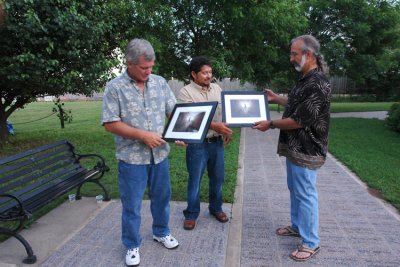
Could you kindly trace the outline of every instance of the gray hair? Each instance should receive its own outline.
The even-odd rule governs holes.
[[[156,60],[155,59],[155,53],[151,43],[144,39],[135,38],[128,43],[125,53],[125,58],[127,63],[129,61],[134,64],[138,64],[139,62],[139,57],[142,56],[148,61]]]
[[[301,35],[291,40],[290,44],[292,45],[295,41],[302,40],[303,42],[303,46],[302,51],[305,52],[309,51],[313,54],[317,61],[318,69],[328,76],[329,72],[329,68],[323,56],[320,51],[320,44],[318,40],[314,37],[311,35]]]

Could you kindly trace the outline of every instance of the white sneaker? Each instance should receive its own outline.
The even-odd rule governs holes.
[[[139,247],[135,248],[133,248],[128,250],[126,254],[126,265],[129,266],[135,266],[139,265],[140,261]]]
[[[177,240],[171,235],[169,233],[169,235],[162,237],[155,237],[157,236],[153,235],[154,242],[155,241],[162,243],[165,247],[169,249],[173,249],[179,246],[179,244]]]

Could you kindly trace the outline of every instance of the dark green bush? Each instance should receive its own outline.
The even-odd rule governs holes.
[[[391,107],[388,113],[388,117],[386,119],[386,125],[391,129],[400,133],[400,103],[394,103]]]

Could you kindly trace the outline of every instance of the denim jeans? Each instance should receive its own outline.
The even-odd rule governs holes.
[[[293,229],[299,232],[299,233],[302,238],[303,245],[309,248],[314,249],[319,245],[320,241],[319,234],[318,236],[319,224],[318,197],[316,185],[316,179],[317,177],[316,170],[310,169],[296,165],[287,159],[286,161],[287,173],[287,183],[290,193],[290,197],[291,221]]]
[[[202,177],[206,167],[207,169],[209,180],[209,209],[210,213],[216,213],[222,211],[222,185],[224,181],[224,153],[223,140],[216,141],[218,142],[208,143],[190,144],[186,150],[186,161],[188,173],[189,173],[187,191],[187,207],[183,212],[186,219],[197,219],[200,212],[200,186]]]
[[[169,235],[170,231],[168,226],[170,211],[169,203],[171,194],[171,190],[168,159],[156,164],[136,165],[127,163],[119,160],[118,166],[119,188],[120,196],[122,204],[122,242],[127,249],[139,247],[141,243],[140,229],[141,221],[141,206],[146,187],[148,187],[148,194],[151,202],[150,207],[153,220],[152,228],[153,234],[159,237]]]

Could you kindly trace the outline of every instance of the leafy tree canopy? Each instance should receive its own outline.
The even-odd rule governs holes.
[[[324,54],[333,75],[346,75],[356,82],[358,91],[374,93],[383,97],[392,94],[400,96],[400,1],[346,0],[289,0],[285,1],[259,0],[149,0],[143,1],[121,0],[110,1],[94,0],[0,0],[0,142],[4,140],[6,131],[5,122],[12,112],[30,102],[38,96],[49,95],[57,96],[66,93],[79,93],[89,95],[95,90],[102,88],[111,75],[111,69],[120,63],[119,59],[128,41],[134,37],[145,38],[151,42],[156,51],[157,61],[154,71],[168,79],[175,78],[188,81],[188,64],[193,56],[208,55],[213,61],[215,78],[230,77],[254,83],[260,87],[270,86],[278,91],[286,90],[294,82],[296,74],[289,64],[288,45],[290,40],[297,35],[311,33],[320,40]]]
[[[374,93],[378,95],[400,94],[400,67],[399,63],[400,25],[400,6],[399,1],[345,0],[307,0],[302,2],[309,21],[309,32],[318,38],[324,47],[330,68],[334,74],[345,75],[352,79],[360,92]]]
[[[295,1],[279,1],[227,0],[216,1],[208,0],[169,0],[163,1],[150,0],[146,1],[135,1],[134,16],[138,28],[142,29],[142,35],[153,42],[157,51],[158,72],[164,76],[187,80],[189,75],[187,66],[193,56],[206,55],[213,59],[215,77],[224,77],[239,78],[244,81],[251,81],[263,86],[277,77],[273,74],[280,71],[287,73],[289,67],[288,62],[288,44],[291,38],[302,32],[306,25],[306,19],[302,14],[300,7]]]

